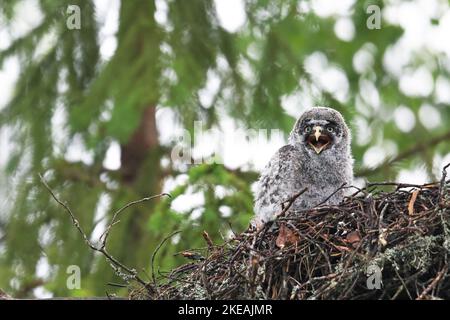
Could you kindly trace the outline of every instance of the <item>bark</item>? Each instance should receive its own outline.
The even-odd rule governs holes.
[[[122,146],[121,161],[121,165],[122,183],[130,188],[126,192],[131,191],[132,197],[141,198],[160,193],[161,189],[161,172],[160,165],[161,153],[156,125],[155,110],[155,106],[149,106],[143,111],[140,123],[127,144]],[[133,207],[130,211],[126,213],[127,217],[123,221],[125,224],[125,231],[122,235],[122,248],[121,252],[126,263],[140,266],[145,268],[148,264],[147,257],[143,249],[152,244],[153,240],[151,235],[146,228],[148,220],[157,201],[157,199],[145,205]],[[129,248],[135,248],[130,251]]]
[[[127,144],[122,146],[121,161],[122,180],[124,183],[129,185],[135,182],[140,169],[147,158],[147,157],[150,152],[158,147],[158,135],[156,125],[156,120],[155,115],[156,109],[154,106],[145,107],[140,124]]]

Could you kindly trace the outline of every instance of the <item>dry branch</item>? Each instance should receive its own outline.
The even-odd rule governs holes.
[[[118,215],[131,206],[163,196],[171,196],[165,193],[140,199],[129,203],[115,212],[104,233],[99,237],[99,247],[91,242],[81,226],[78,220],[69,206],[64,202],[58,198],[41,174],[39,174],[39,178],[45,187],[49,192],[55,201],[65,209],[71,218],[73,224],[78,231],[89,248],[102,254],[111,264],[111,265],[118,275],[123,276],[125,281],[131,279],[146,287],[147,284],[138,274],[136,270],[126,266],[111,255],[107,250],[107,240],[112,226],[113,226],[120,221],[116,221]],[[126,275],[122,273],[122,269],[126,272]]]

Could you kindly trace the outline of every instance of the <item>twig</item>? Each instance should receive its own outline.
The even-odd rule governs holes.
[[[426,289],[418,296],[416,300],[423,300],[428,293],[429,292],[437,285],[442,278],[448,271],[448,265],[445,265],[444,267],[437,275]]]
[[[144,198],[134,201],[133,201],[127,204],[115,212],[110,222],[105,230],[102,234],[99,239],[102,248],[106,247],[107,241],[107,239],[110,233],[111,227],[118,223],[120,221],[116,221],[118,215],[128,208],[134,205],[135,205],[161,197],[166,196],[171,197],[171,195],[167,193],[162,193],[160,194]]]
[[[282,204],[283,206],[283,207],[282,211],[278,214],[276,215],[279,217],[283,216],[289,209],[298,197],[304,193],[309,189],[307,188],[305,188],[295,194],[289,199]],[[284,204],[287,203],[287,204],[285,207]]]
[[[431,184],[420,185],[416,184],[403,183],[389,182],[375,182],[373,183],[368,183],[366,187],[367,188],[369,188],[375,186],[395,186],[397,190],[404,188],[425,188]]]
[[[142,280],[137,274],[136,270],[130,268],[126,266],[116,259],[110,254],[108,253],[106,248],[104,244],[107,242],[102,243],[100,247],[95,246],[89,239],[86,234],[83,230],[79,222],[72,211],[69,206],[58,198],[45,180],[41,174],[39,174],[40,179],[43,184],[49,192],[55,201],[63,207],[68,213],[71,219],[73,224],[81,235],[88,247],[95,251],[99,252],[105,256],[115,267],[120,268],[126,271],[131,278],[134,279],[142,285],[146,285],[145,281]],[[117,212],[119,213],[125,209],[136,203],[139,203],[146,200],[132,202]]]
[[[213,248],[214,246],[214,244],[209,235],[207,231],[204,230],[202,234],[202,235],[206,242],[208,246],[208,248]]]
[[[440,182],[440,193],[439,202],[442,202],[443,198],[444,198],[445,186],[447,174],[447,170],[450,166],[450,163],[446,164],[442,170],[442,176]]]
[[[73,224],[79,232],[83,238],[86,243],[92,250],[99,251],[99,249],[91,243],[86,234],[83,230],[79,222],[68,205],[60,200],[55,194],[48,184],[47,183],[41,174],[39,174],[40,179],[43,184],[50,193],[54,200],[64,208],[68,213],[71,219]]]
[[[156,289],[157,287],[157,283],[155,274],[154,261],[157,254],[160,249],[165,242],[172,237],[177,234],[181,232],[181,230],[178,230],[171,233],[171,234],[164,238],[156,248],[151,257],[151,273],[153,282],[155,286]]]
[[[125,288],[128,286],[125,284],[121,284],[109,282],[109,283],[106,284],[113,287]]]
[[[348,183],[343,183],[342,185],[333,192],[324,200],[314,207],[318,207],[324,204],[330,199],[338,192],[342,190],[347,184]]]

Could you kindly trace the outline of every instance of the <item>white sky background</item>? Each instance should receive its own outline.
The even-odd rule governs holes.
[[[425,68],[402,70],[415,53],[427,50],[445,55],[444,63],[450,71],[450,12],[447,1],[433,0],[397,1],[393,0],[383,13],[384,18],[391,23],[400,25],[405,29],[405,33],[397,45],[391,47],[386,55],[384,63],[388,71],[399,79],[400,90],[409,95],[423,96],[433,94],[441,102],[450,103],[450,81],[441,77],[434,84],[430,72]],[[283,136],[275,134],[271,139],[260,139],[257,144],[246,141],[245,136],[236,137],[235,132],[240,129],[226,116],[221,122],[223,147],[221,151],[225,165],[230,168],[251,167],[260,171],[276,150],[285,143]],[[343,72],[329,63],[322,53],[314,53],[305,60],[305,68],[317,76],[313,77],[317,86],[334,94],[337,99],[345,103],[348,93],[348,82]],[[106,61],[113,55],[117,45],[115,34],[118,27],[119,0],[95,0],[100,30],[100,51],[102,58]],[[313,10],[321,17],[336,16],[335,34],[344,41],[352,41],[355,31],[348,12],[354,0],[313,0],[311,6],[305,5],[298,6],[303,10]],[[8,47],[12,40],[24,34],[36,26],[42,17],[38,9],[36,0],[24,0],[18,5],[16,18],[12,30],[5,30],[0,20],[0,50]],[[399,106],[391,116],[401,131],[408,133],[419,120],[426,128],[432,129],[440,125],[440,113],[433,105],[422,105],[418,118],[405,106]],[[238,32],[246,22],[243,0],[214,0],[221,25],[230,32]],[[18,58],[8,58],[0,71],[0,109],[8,102],[12,95],[20,69]],[[182,128],[176,123],[172,110],[166,108],[160,108],[157,112],[158,129],[163,143],[172,141]],[[283,98],[282,106],[288,114],[297,117],[313,102],[310,92],[298,92]],[[363,159],[365,166],[377,166],[385,157],[397,153],[395,143],[387,141],[383,144],[375,145],[369,148]],[[378,92],[369,81],[361,84],[364,101],[357,105],[358,111],[366,115],[381,107]],[[423,167],[418,167],[411,170],[403,170],[399,173],[398,180],[403,182],[424,183],[430,180]],[[369,46],[360,50],[356,55],[353,62],[356,71],[363,73],[373,63],[371,52],[374,48]],[[93,157],[84,148],[81,142],[75,141],[65,156],[68,160],[91,162]],[[0,168],[5,165],[11,145],[8,130],[4,128],[0,133]],[[103,164],[110,169],[118,169],[120,165],[120,148],[117,143],[112,145]],[[210,101],[218,87],[218,78],[212,74],[205,88],[199,92],[201,101]],[[363,117],[355,119],[358,134],[357,143],[365,145],[370,131]],[[158,12],[154,15],[159,23],[164,24],[167,20],[167,6],[164,0],[157,0]],[[195,148],[194,155],[210,151],[211,135],[206,135]],[[63,135],[64,112],[58,112],[52,122],[55,130]],[[450,153],[444,156],[437,155],[435,159],[435,171],[438,176],[444,163],[450,162]],[[185,207],[190,201],[194,206],[203,201],[194,194],[183,198],[183,207],[174,203],[174,209]],[[165,191],[170,191],[175,185],[184,181],[186,176],[167,180]],[[39,275],[48,274],[49,267],[44,260],[40,264]],[[53,42],[50,35],[42,45],[42,53]],[[43,289],[37,289],[36,295],[40,297],[49,296]],[[430,18],[438,19],[440,24],[434,25],[430,24]],[[109,201],[104,199],[104,208]],[[99,213],[105,209],[99,208]]]

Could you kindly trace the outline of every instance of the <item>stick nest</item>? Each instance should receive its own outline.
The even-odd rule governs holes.
[[[129,298],[136,299],[450,299],[450,278],[448,267],[448,260],[450,249],[450,181],[445,181],[445,171],[439,183],[424,185],[411,185],[388,183],[372,185],[348,197],[339,206],[323,206],[304,212],[288,212],[257,230],[252,227],[221,245],[215,245],[205,232],[206,249],[181,252],[190,262],[166,273],[160,273],[157,282],[132,290]],[[394,186],[394,191],[380,191],[387,186]]]

